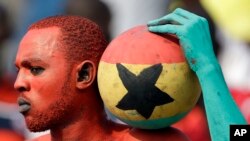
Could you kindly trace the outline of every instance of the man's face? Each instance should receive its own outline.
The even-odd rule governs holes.
[[[60,32],[58,28],[47,28],[45,29],[36,29],[28,31],[21,41],[16,57],[15,63],[18,70],[18,75],[15,82],[14,87],[20,94],[18,101],[19,107],[19,111],[24,115],[28,128],[32,131],[41,131],[53,128],[62,122],[65,122],[65,118],[70,114],[72,110],[73,97],[71,94],[74,90],[73,80],[73,76],[68,68],[68,64],[64,57],[63,51],[58,50],[57,43],[57,37],[59,36]]]

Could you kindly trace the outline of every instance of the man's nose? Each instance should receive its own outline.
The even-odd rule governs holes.
[[[17,90],[19,92],[28,91],[30,89],[30,85],[29,85],[27,77],[22,73],[20,71],[18,74],[15,82],[14,85],[15,90]]]

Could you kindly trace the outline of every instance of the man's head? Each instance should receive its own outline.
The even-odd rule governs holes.
[[[77,16],[56,16],[54,17],[49,17],[45,19],[39,21],[33,24],[29,27],[29,31],[35,29],[42,29],[52,27],[58,27],[60,30],[61,34],[59,38],[58,39],[58,43],[60,47],[61,45],[60,49],[62,49],[66,51],[65,56],[67,60],[74,61],[82,61],[87,59],[91,59],[92,60],[97,64],[98,64],[103,51],[104,51],[107,45],[107,43],[99,26],[97,25],[93,22],[85,18]]]
[[[58,127],[59,125],[66,124],[72,120],[72,118],[77,118],[79,113],[84,108],[80,106],[82,101],[81,96],[86,91],[91,88],[95,80],[97,65],[102,54],[106,47],[106,42],[99,27],[94,23],[82,17],[70,16],[57,16],[44,19],[32,24],[20,43],[15,62],[18,69],[18,75],[14,87],[20,94],[18,101],[20,108],[20,112],[24,114],[28,128],[32,131],[41,131]]]

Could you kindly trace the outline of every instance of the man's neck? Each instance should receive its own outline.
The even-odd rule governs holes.
[[[70,116],[75,117],[77,118],[71,118],[70,122],[66,124],[60,124],[63,125],[52,129],[51,130],[51,140],[54,141],[62,141],[75,140],[79,141],[83,140],[87,141],[90,140],[90,141],[94,140],[94,138],[97,140],[102,140],[107,136],[107,132],[106,131],[110,127],[106,125],[110,123],[109,122],[106,118],[106,114],[104,112],[103,106],[99,103],[100,104],[92,102],[95,104],[91,105],[87,105],[89,106],[85,108],[81,114],[73,115]]]
[[[99,122],[98,125],[96,120],[96,122],[92,121],[88,121],[80,120],[66,127],[59,129],[51,129],[51,137],[52,141],[66,141],[73,140],[82,141],[80,140],[90,141],[94,139],[92,138],[99,138],[100,140],[104,138],[105,138],[106,134],[102,131],[105,131],[100,124]],[[91,124],[92,123],[94,124]]]

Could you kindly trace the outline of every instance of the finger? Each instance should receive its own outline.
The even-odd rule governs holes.
[[[167,24],[178,24],[176,25],[180,24],[178,25],[182,24],[181,25],[187,22],[188,20],[185,18],[181,16],[174,13],[171,13],[159,19],[153,20],[149,22],[148,21],[148,26],[162,25]]]
[[[174,34],[178,36],[178,33],[180,33],[179,30],[181,30],[181,26],[179,25],[175,25],[168,24],[164,25],[154,26],[149,26],[148,29],[149,31],[159,33],[167,33]]]
[[[154,26],[159,25],[159,24],[161,20],[162,22],[163,18],[158,19],[152,20],[147,23],[148,26]]]
[[[183,9],[179,8],[176,8],[178,9],[175,9],[173,13],[174,13],[185,18],[190,19],[198,18],[201,17],[197,15]]]

